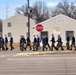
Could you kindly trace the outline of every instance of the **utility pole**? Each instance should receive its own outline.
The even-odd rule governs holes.
[[[30,38],[30,9],[29,4],[29,0],[28,1],[28,35]]]

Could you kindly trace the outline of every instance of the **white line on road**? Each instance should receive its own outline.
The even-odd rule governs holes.
[[[17,55],[13,55],[13,57],[17,57]]]
[[[12,60],[12,58],[8,58],[10,59],[6,59],[8,60]]]
[[[0,57],[5,57],[5,55],[1,55]]]
[[[76,61],[76,57],[49,57],[41,58],[43,57],[40,58],[36,57],[38,58],[33,58],[29,57],[31,58],[10,58],[7,60],[43,60],[47,59],[45,60],[52,59],[62,59],[60,60],[67,59],[75,59]]]

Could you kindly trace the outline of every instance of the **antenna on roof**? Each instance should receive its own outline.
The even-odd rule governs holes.
[[[6,20],[8,17],[8,11],[9,7],[7,1],[9,0],[6,0]]]

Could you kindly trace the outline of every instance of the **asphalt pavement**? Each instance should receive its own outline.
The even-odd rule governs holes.
[[[30,53],[33,51],[26,51],[22,52],[18,50],[13,50],[15,51],[1,51],[0,54],[0,75],[76,75],[76,54],[70,54],[72,53],[68,54],[69,53],[65,54],[60,53],[62,54],[51,54],[35,55],[26,55],[28,56],[23,55],[19,55],[17,54],[24,53]],[[45,53],[47,52],[46,50]]]

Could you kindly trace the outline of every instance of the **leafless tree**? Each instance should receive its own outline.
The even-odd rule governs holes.
[[[67,0],[63,0],[63,1],[58,3],[56,7],[55,5],[55,8],[51,9],[51,16],[55,16],[59,14],[64,14],[72,18],[76,19],[76,3],[74,2],[70,2]]]
[[[31,12],[30,13],[30,18],[31,18],[35,19],[37,23],[41,22],[49,18],[49,9],[46,4],[46,3],[41,1],[37,1],[33,4],[34,5],[30,7]],[[28,12],[28,8],[26,3],[25,5],[23,5],[20,7],[16,8],[16,12],[20,14],[22,14],[26,16],[29,14],[27,14]]]
[[[33,8],[33,15],[34,15],[36,20],[38,23],[43,21],[49,18],[49,9],[46,4],[47,3],[39,1],[38,3],[38,1],[34,3]]]
[[[22,14],[26,16],[27,16],[28,12],[28,7],[26,3],[25,5],[23,5],[20,7],[18,7],[15,9],[18,14]]]

